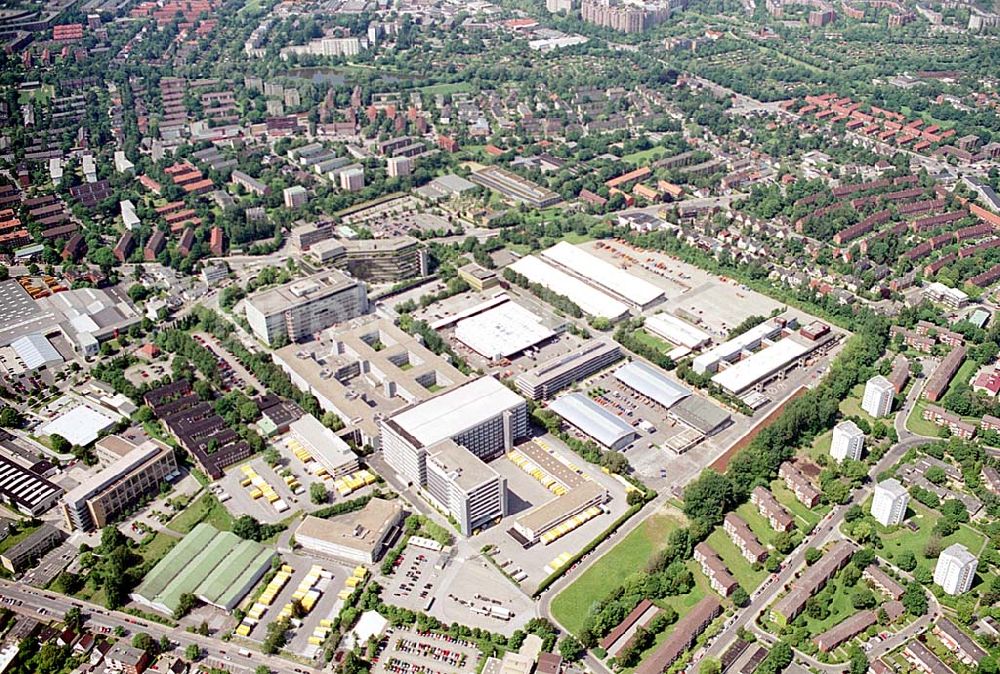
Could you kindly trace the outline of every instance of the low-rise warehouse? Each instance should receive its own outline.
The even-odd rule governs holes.
[[[497,360],[518,354],[535,345],[550,339],[556,335],[556,331],[543,323],[542,319],[515,302],[507,301],[483,312],[459,321],[455,329],[455,338],[482,356],[491,360]]]
[[[373,564],[380,559],[403,517],[403,509],[398,501],[372,498],[361,511],[336,517],[328,520],[310,516],[305,517],[295,533],[295,542],[311,553],[355,563]]]
[[[626,304],[591,286],[577,278],[549,264],[538,257],[526,256],[509,265],[511,270],[527,279],[530,283],[536,283],[555,293],[566,297],[575,304],[586,314],[615,321],[625,317],[630,313]]]
[[[560,397],[551,403],[549,408],[578,430],[604,447],[617,451],[629,445],[638,435],[633,427],[614,414],[605,409],[583,394],[577,393],[570,393]]]
[[[815,344],[800,341],[793,336],[789,336],[759,350],[748,357],[721,370],[711,378],[713,382],[732,395],[738,395],[759,384],[767,381],[794,365],[798,360],[815,348]]]
[[[702,347],[711,342],[712,338],[710,334],[675,316],[665,313],[660,313],[646,318],[642,327],[647,331],[677,346],[683,347],[689,351],[693,351]]]
[[[358,457],[346,442],[310,414],[306,414],[289,425],[293,451],[299,447],[320,464],[331,477],[335,478],[355,472],[360,466]]]
[[[30,516],[39,516],[54,506],[64,492],[60,487],[29,469],[18,464],[4,456],[0,455],[0,500],[11,508]]]
[[[751,351],[780,335],[784,327],[783,322],[775,319],[771,319],[752,328],[733,338],[728,340],[697,356],[692,362],[692,368],[695,373],[700,374],[717,371],[723,361],[730,362],[736,359],[745,351]]]
[[[171,616],[177,610],[182,594],[193,594],[202,601],[226,611],[231,611],[270,568],[275,552],[256,542],[241,539],[230,532],[222,532],[205,523],[200,523],[164,556],[148,574],[131,596],[133,600],[155,611]]]
[[[662,289],[609,263],[579,247],[563,241],[543,251],[541,255],[544,260],[576,276],[636,310],[642,311],[664,300],[664,293]]]
[[[668,410],[691,394],[690,390],[671,380],[655,368],[642,361],[635,360],[622,365],[615,370],[614,377],[623,384],[658,403]]]

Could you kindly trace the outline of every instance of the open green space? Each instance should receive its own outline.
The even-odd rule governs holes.
[[[830,509],[829,505],[821,504],[812,509],[808,508],[797,499],[792,491],[787,488],[782,480],[774,480],[771,484],[771,490],[777,500],[796,517],[798,529],[802,529],[806,526],[810,527],[815,526]]]
[[[823,599],[823,603],[830,613],[824,618],[818,619],[810,617],[807,612],[803,614],[805,625],[811,638],[819,635],[857,612],[853,606],[851,596],[856,589],[868,586],[863,578],[858,580],[857,584],[853,586],[847,586],[843,581],[843,574],[839,573],[826,586],[819,596]]]
[[[961,366],[952,380],[949,385],[948,393],[964,385],[968,385],[978,369],[978,365],[973,359],[967,359]]]
[[[820,456],[828,457],[832,443],[832,431],[828,431],[815,438],[805,453],[807,457],[811,459],[814,463],[818,463]]]
[[[149,541],[141,546],[139,551],[143,558],[143,562],[148,566],[152,565],[159,561],[180,539],[164,531],[159,531]]]
[[[861,408],[861,402],[864,391],[864,384],[858,384],[852,390],[849,396],[841,402],[839,408],[842,414],[846,416],[851,416],[861,418],[871,422],[876,420]]]
[[[933,571],[934,560],[923,557],[923,550],[934,535],[933,528],[940,516],[937,512],[911,500],[909,508],[912,512],[910,520],[917,525],[917,530],[913,531],[907,526],[885,528],[876,524],[882,548],[878,553],[894,563],[904,551],[911,552],[917,560],[919,566]],[[985,537],[967,524],[963,524],[952,534],[941,539],[942,549],[954,543],[959,543],[967,547],[975,556],[980,553],[985,543]]]
[[[922,415],[928,404],[926,400],[920,399],[915,403],[911,412],[906,421],[906,427],[909,431],[918,435],[933,437],[939,437],[940,428],[931,422],[923,419]]]
[[[755,505],[747,501],[737,507],[736,513],[745,520],[760,542],[766,546],[771,546],[775,537],[778,532],[772,529],[768,521],[760,514]]]
[[[667,154],[667,150],[663,147],[657,146],[622,156],[624,162],[636,164],[643,164],[661,158]]]
[[[708,536],[707,543],[717,552],[740,585],[748,593],[752,593],[760,584],[768,574],[763,568],[755,569],[742,555],[739,550],[722,527],[718,527]]]
[[[469,92],[472,90],[470,84],[466,82],[458,82],[454,83],[444,83],[426,86],[420,88],[421,93],[433,95],[448,95],[463,92]]]
[[[670,597],[657,601],[656,604],[662,607],[670,606],[678,613],[678,622],[691,608],[708,595],[713,593],[707,579],[701,572],[699,565],[690,559],[687,564],[695,579],[695,587],[687,594]],[[644,652],[639,662],[654,651],[675,629],[676,623],[657,635],[652,645]],[[621,674],[630,674],[634,671],[635,667],[620,669]]]
[[[658,351],[665,354],[670,352],[674,347],[665,341],[648,333],[645,330],[639,329],[632,334],[637,341]]]
[[[594,238],[586,233],[582,234],[574,231],[569,231],[562,236],[562,240],[575,245],[588,242]]]
[[[582,626],[591,606],[624,580],[626,573],[642,573],[654,553],[666,546],[668,535],[683,524],[681,514],[670,511],[660,511],[650,516],[592,565],[570,585],[556,596],[552,603],[552,614],[569,632],[578,632]]]
[[[226,531],[231,530],[233,522],[232,516],[213,494],[207,493],[201,496],[177,516],[167,525],[168,529],[181,534],[187,534],[199,523],[204,521],[220,530]]]
[[[0,554],[4,553],[16,545],[22,542],[39,529],[39,526],[26,526],[21,523],[20,530],[15,534],[9,535],[0,542]]]

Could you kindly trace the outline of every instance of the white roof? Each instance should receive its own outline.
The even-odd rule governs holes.
[[[621,269],[582,249],[564,241],[542,252],[542,256],[559,264],[619,297],[625,298],[634,303],[645,306],[662,298],[664,293],[660,288]]]
[[[353,648],[355,644],[362,645],[366,644],[372,636],[381,636],[385,631],[388,625],[388,620],[376,611],[370,610],[363,613],[354,627],[348,635],[348,647]]]
[[[781,332],[781,326],[775,322],[768,320],[731,339],[726,341],[699,355],[692,361],[692,369],[699,374],[703,373],[709,368],[713,367],[718,361],[730,359],[746,348],[766,338],[770,338]]]
[[[886,492],[894,498],[908,494],[907,490],[896,478],[889,478],[876,484],[876,490]]]
[[[871,386],[874,390],[881,391],[886,391],[891,389],[895,392],[895,386],[885,377],[881,375],[875,375],[866,382],[866,389]]]
[[[614,373],[615,378],[643,395],[652,399],[669,409],[691,394],[690,390],[671,380],[655,368],[641,361],[631,361],[618,368]]]
[[[954,543],[942,551],[940,556],[943,558],[948,558],[961,565],[977,562],[977,558],[963,545],[959,543]]]
[[[499,415],[505,411],[526,404],[522,398],[491,376],[484,376],[404,410],[392,417],[393,421],[425,447],[454,436]]]
[[[100,432],[112,426],[117,420],[111,416],[98,411],[87,405],[81,404],[47,423],[42,429],[42,434],[47,435],[58,434],[74,445],[85,446],[96,440]]]
[[[339,468],[345,464],[356,461],[357,457],[346,442],[325,426],[311,414],[306,414],[288,426],[290,430],[315,459],[321,463],[330,473],[336,473]]]
[[[63,359],[58,352],[46,338],[38,333],[18,338],[11,343],[19,358],[24,362],[27,369],[32,370],[51,364],[63,363]]]
[[[854,421],[848,419],[837,424],[834,429],[834,434],[845,435],[852,438],[855,437],[864,436],[864,432],[858,427]]]
[[[765,378],[782,369],[810,351],[811,347],[791,338],[787,338],[761,349],[749,357],[722,370],[712,377],[712,381],[731,393],[738,394]]]
[[[538,283],[551,291],[565,296],[580,307],[583,312],[589,315],[615,319],[624,316],[629,310],[627,306],[621,302],[533,256],[526,256],[510,265],[511,269],[534,283]]]
[[[659,336],[676,345],[680,345],[689,349],[696,349],[712,340],[711,335],[689,323],[667,313],[660,313],[646,318],[644,324],[646,330]]]
[[[518,353],[555,335],[555,331],[542,324],[539,317],[516,303],[508,301],[488,310],[460,321],[456,327],[455,336],[458,340],[484,357],[495,359]]]
[[[600,406],[584,394],[578,393],[569,393],[558,398],[550,404],[549,408],[584,433],[606,447],[613,447],[620,441],[635,434],[633,427],[614,414]]]

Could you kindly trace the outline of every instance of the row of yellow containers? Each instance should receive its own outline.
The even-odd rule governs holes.
[[[353,593],[355,588],[367,578],[369,572],[364,566],[358,565],[353,571],[351,575],[345,580],[345,587],[340,590],[337,597],[341,600],[345,600]],[[308,643],[314,645],[322,645],[329,634],[333,624],[332,619],[321,619],[318,626],[314,629],[313,634],[308,638]]]
[[[320,579],[324,577],[328,578],[332,575],[319,565],[313,565],[307,574],[300,582],[292,597],[292,601],[299,601],[305,613],[309,613],[314,607],[321,595],[320,591],[314,589]],[[279,615],[279,619],[285,617],[290,617],[292,610],[292,604],[290,603],[285,605]]]
[[[252,486],[249,493],[252,499],[257,500],[263,496],[271,505],[280,499],[279,495],[275,491],[250,465],[242,465],[241,469],[245,476],[240,485],[246,487]]]
[[[368,485],[374,484],[377,480],[376,476],[367,469],[363,469],[352,474],[338,478],[334,480],[334,487],[341,496],[346,496]]]
[[[547,531],[540,537],[540,541],[544,544],[548,544],[560,538],[570,532],[574,530],[600,513],[601,509],[596,506],[591,507]]]
[[[524,472],[527,473],[557,496],[561,496],[567,494],[567,489],[553,477],[539,467],[527,457],[517,450],[513,450],[508,453],[508,458],[518,467]]]
[[[288,440],[288,447],[297,458],[316,476],[322,478],[329,479],[329,474],[325,467],[321,464],[294,438]],[[309,464],[316,464],[311,466]]]
[[[294,570],[288,565],[282,565],[278,571],[265,588],[261,595],[248,611],[244,619],[236,629],[235,633],[240,636],[249,636],[253,627],[261,618],[271,604],[290,579]]]

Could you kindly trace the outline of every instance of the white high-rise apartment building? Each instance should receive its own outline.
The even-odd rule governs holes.
[[[891,412],[895,389],[891,382],[880,374],[868,380],[865,387],[861,408],[875,419],[886,416]]]
[[[833,430],[830,452],[831,457],[840,464],[846,459],[860,460],[864,445],[864,433],[852,420],[846,420],[835,426]]]
[[[894,526],[899,524],[904,520],[910,497],[906,490],[899,481],[894,478],[890,478],[877,484],[875,488],[871,509],[872,516],[884,526]]]
[[[942,551],[938,559],[934,574],[934,582],[942,588],[948,595],[959,595],[969,590],[973,582],[978,562],[977,558],[963,545],[956,543]]]

